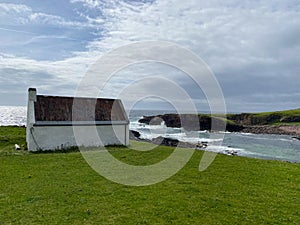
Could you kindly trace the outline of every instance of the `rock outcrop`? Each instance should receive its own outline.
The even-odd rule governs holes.
[[[145,116],[138,122],[147,124],[156,125],[160,125],[163,120],[167,127],[173,127],[178,128],[182,127],[186,130],[190,131],[205,130],[222,131],[226,130],[232,132],[239,132],[243,130],[243,125],[231,123],[226,123],[226,119],[217,117],[213,117],[206,115],[197,115],[185,114],[181,115],[175,114],[163,114],[165,115],[149,116]],[[212,128],[212,124],[214,124],[213,126]]]
[[[141,123],[156,125],[160,125],[163,120],[167,127],[174,127],[178,128],[182,127],[186,130],[191,131],[205,130],[212,131],[224,131],[226,126],[226,131],[233,132],[242,132],[260,134],[272,134],[289,135],[293,135],[300,138],[300,126],[294,125],[269,125],[278,122],[288,123],[289,122],[300,122],[300,116],[285,116],[271,113],[266,115],[262,114],[253,114],[243,113],[241,114],[234,114],[228,115],[226,119],[219,117],[213,117],[209,115],[192,115],[186,114],[182,115],[174,114],[168,114],[153,116],[145,116],[138,121]],[[214,129],[212,129],[212,121],[214,124]]]
[[[147,139],[141,139],[140,136],[141,136],[139,132],[138,131],[130,130],[130,139],[133,140],[138,141],[149,142],[157,145],[161,145],[173,147],[192,148],[203,149],[207,147],[207,143],[199,143],[195,144],[186,142],[182,142],[176,139],[168,138],[167,138],[160,136],[151,140]]]
[[[129,138],[133,140],[135,139],[139,139],[141,135],[138,131],[130,130],[129,133]]]

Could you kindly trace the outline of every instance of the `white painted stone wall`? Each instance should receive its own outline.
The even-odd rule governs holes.
[[[72,126],[33,126],[29,135],[28,149],[31,151],[44,150],[55,150],[69,148],[75,146],[81,146],[88,147],[112,145],[129,145],[129,130],[128,125],[99,125],[97,126],[80,126],[79,132],[76,132],[79,137],[76,142]]]
[[[28,144],[30,136],[28,135],[30,132],[31,127],[32,127],[35,122],[34,107],[34,103],[36,100],[36,90],[34,89],[29,89],[28,96],[27,116],[26,135],[27,133],[26,138],[27,144]]]

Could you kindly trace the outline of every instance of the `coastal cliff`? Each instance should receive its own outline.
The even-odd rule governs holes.
[[[283,124],[300,123],[300,110],[290,110],[288,111],[271,112],[267,113],[251,113],[233,114],[229,114],[226,116],[228,120],[232,121],[237,124],[241,124],[245,126],[262,125],[279,125]]]
[[[212,130],[212,121],[215,123],[213,129],[216,131],[224,130],[225,126],[227,131],[233,132],[237,132],[242,131],[244,127],[239,124],[235,124],[221,117],[214,117],[207,115],[201,115],[181,114],[183,115],[175,114],[163,114],[165,115],[149,116],[145,116],[138,122],[147,124],[156,125],[160,125],[163,120],[167,127],[173,127],[178,128],[182,127],[185,129],[190,131],[195,130]]]
[[[186,114],[181,115],[175,114],[168,114],[153,116],[145,116],[138,121],[142,123],[154,125],[160,125],[163,120],[167,127],[182,127],[187,130],[212,130],[212,121],[214,121],[214,131],[224,130],[226,126],[226,131],[233,132],[261,133],[270,134],[279,134],[294,135],[300,138],[300,109],[295,110],[281,111],[276,112],[258,113],[249,113],[233,114],[229,114],[224,117],[216,115],[214,116],[203,114],[196,115]]]

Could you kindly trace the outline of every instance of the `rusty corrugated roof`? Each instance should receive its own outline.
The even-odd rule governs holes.
[[[35,120],[38,121],[126,121],[128,120],[121,101],[119,99],[87,98],[82,98],[50,96],[37,95],[37,100],[34,104],[35,108]],[[72,113],[73,109],[75,111]]]

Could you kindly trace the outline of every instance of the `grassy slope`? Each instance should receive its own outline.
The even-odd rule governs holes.
[[[245,125],[244,122],[239,120],[241,117],[245,119],[246,124],[250,119],[252,122],[251,126],[252,125],[300,125],[300,109],[296,109],[292,110],[279,111],[269,112],[253,113],[231,114],[227,114],[226,116],[214,115],[213,116],[222,120],[226,122],[227,124],[234,125],[236,124]],[[207,114],[199,114],[199,116],[204,117],[211,117],[211,115]],[[291,121],[282,122],[282,120],[290,120],[293,118],[297,121],[289,122]],[[251,124],[247,124],[246,125],[250,125]]]
[[[251,117],[252,122],[253,124],[251,125],[300,125],[300,109],[295,109],[293,110],[278,111],[272,112],[252,113],[248,113],[244,115]],[[228,121],[235,123],[235,119],[236,115],[241,115],[239,114],[229,114],[227,115]],[[289,122],[282,122],[282,121],[291,119],[293,118],[297,121]],[[294,118],[298,117],[297,118],[297,119]]]
[[[194,154],[191,160],[181,171],[171,178],[161,183],[145,187],[129,187],[113,183],[100,176],[90,168],[79,153],[30,154],[21,152],[16,155],[10,143],[25,140],[15,129],[15,135],[11,135],[7,142],[0,141],[0,151],[9,153],[0,155],[1,178],[0,187],[0,223],[7,224],[149,224],[300,224],[299,200],[300,192],[300,165],[276,161],[269,161],[219,155],[210,167],[205,172],[199,172],[197,168],[203,152],[198,151]],[[155,151],[139,152],[122,148],[110,148],[115,157],[133,164],[149,164],[154,163],[168,156],[173,150],[168,147],[158,147]],[[142,143],[132,143],[138,146]],[[9,127],[6,131],[11,131]],[[0,131],[4,128],[0,127]]]
[[[277,115],[286,116],[300,116],[300,109],[295,109],[291,110],[279,111],[272,112],[268,112],[256,113],[256,115],[261,116],[273,114]]]
[[[10,155],[12,154],[17,155],[24,154],[28,151],[23,151],[26,147],[26,141],[25,137],[26,133],[26,128],[24,127],[16,127],[10,126],[6,127],[4,126],[0,126],[0,156],[3,155]],[[22,151],[14,151],[14,145],[17,144],[21,146]]]
[[[289,110],[273,112],[270,112],[256,113],[252,115],[256,118],[261,118],[259,119],[263,120],[267,117],[276,116],[280,117],[282,119],[286,119],[297,116],[298,117],[300,117],[300,109],[297,109],[293,110]],[[280,119],[276,120],[278,121],[273,121],[269,123],[275,125],[275,124],[279,125],[284,124],[300,124],[300,122],[284,123],[280,122]]]

